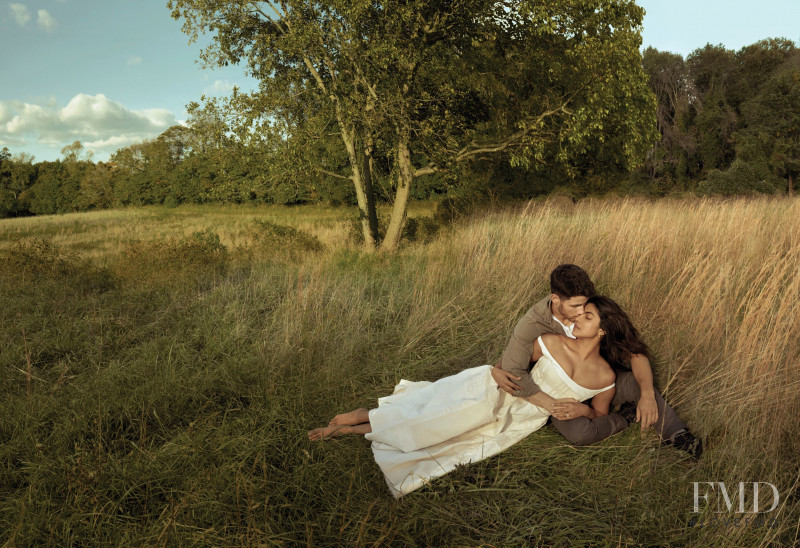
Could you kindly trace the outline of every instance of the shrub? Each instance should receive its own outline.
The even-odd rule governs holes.
[[[759,163],[749,163],[737,158],[726,171],[712,170],[708,173],[706,180],[700,183],[699,189],[703,194],[722,195],[774,194],[781,182],[772,174],[767,166]]]
[[[247,234],[252,242],[250,248],[246,250],[258,256],[281,257],[295,260],[309,253],[317,253],[323,251],[325,247],[318,238],[300,229],[263,220],[255,220]]]
[[[112,288],[114,281],[109,269],[97,267],[87,260],[61,249],[48,240],[39,238],[32,238],[17,242],[4,252],[0,252],[0,277],[17,282],[31,282],[54,281],[83,291],[105,291]]]
[[[477,192],[467,192],[460,195],[451,195],[438,202],[434,210],[433,221],[439,225],[451,224],[456,221],[467,218],[485,208],[488,202],[486,197]]]
[[[190,282],[206,282],[226,273],[228,262],[227,248],[221,243],[218,234],[208,229],[193,234],[183,239],[148,242],[138,242],[128,245],[117,265],[120,276],[135,281],[140,285],[169,285]]]
[[[421,242],[425,243],[429,242],[438,231],[440,226],[432,217],[423,216],[416,218],[408,218],[403,229],[403,239],[410,242]]]

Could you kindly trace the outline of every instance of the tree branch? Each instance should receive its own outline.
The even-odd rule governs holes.
[[[275,13],[277,17],[277,20],[267,14],[256,4],[251,2],[252,8],[252,12],[260,14],[264,19],[276,25],[285,36],[291,30],[291,26],[285,13],[283,13],[269,0],[265,0],[267,4]],[[280,25],[282,24],[286,27],[284,28]]]
[[[321,173],[335,178],[347,180],[352,182],[353,180],[352,176],[344,176],[312,165],[312,169]]]
[[[499,152],[511,146],[515,146],[521,143],[523,138],[532,133],[534,127],[546,118],[559,113],[570,113],[566,106],[569,101],[568,99],[557,108],[546,111],[537,116],[532,122],[503,140],[489,143],[478,143],[473,141],[461,149],[453,158],[454,163],[462,162],[476,157],[483,154]],[[445,168],[436,164],[430,164],[414,171],[414,177],[432,174],[443,171]]]

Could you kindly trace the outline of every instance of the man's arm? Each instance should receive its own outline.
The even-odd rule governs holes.
[[[501,370],[497,367],[493,368],[492,375],[500,387],[516,397],[528,397],[542,390],[532,379],[528,369],[536,339],[544,333],[549,332],[540,320],[537,310],[546,306],[547,298],[529,309],[526,313],[517,323],[499,364]]]
[[[653,382],[653,375],[649,360],[646,356],[640,354],[636,354],[631,356],[631,369],[640,390],[640,397],[637,404],[636,419],[640,424],[642,429],[647,428],[655,423],[658,419],[658,408],[656,403]]]
[[[514,382],[520,380],[520,378],[503,369],[502,368],[502,358],[493,367],[491,374],[493,378],[498,385],[499,388],[512,395],[522,388]]]

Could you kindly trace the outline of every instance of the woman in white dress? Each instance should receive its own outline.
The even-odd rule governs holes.
[[[535,342],[531,360],[537,362],[530,374],[541,391],[525,398],[513,397],[499,389],[492,377],[490,365],[471,368],[433,382],[399,382],[392,395],[379,399],[379,406],[373,410],[359,409],[333,417],[328,426],[308,431],[309,440],[320,440],[344,434],[360,434],[372,441],[372,450],[393,495],[399,497],[422,486],[431,479],[445,474],[461,464],[478,461],[497,454],[543,426],[550,415],[563,420],[581,416],[594,417],[608,414],[614,391],[615,374],[610,364],[621,365],[633,355],[647,350],[626,314],[608,297],[596,296],[587,300],[584,314],[575,321],[572,339],[562,335],[543,335]],[[591,406],[579,403],[591,399]]]

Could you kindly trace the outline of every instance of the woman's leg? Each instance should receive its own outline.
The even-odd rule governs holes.
[[[365,408],[360,408],[353,411],[338,415],[332,419],[327,427],[313,429],[307,433],[310,440],[315,441],[324,439],[335,436],[346,434],[358,434],[363,435],[371,432],[372,430],[369,420],[369,411]]]
[[[356,425],[370,422],[369,421],[369,411],[365,408],[360,408],[350,412],[337,415],[330,421],[329,426],[340,425]]]
[[[336,436],[347,434],[357,434],[362,435],[372,432],[371,424],[367,423],[352,425],[337,425],[313,429],[308,432],[309,439],[313,441],[317,441]]]

